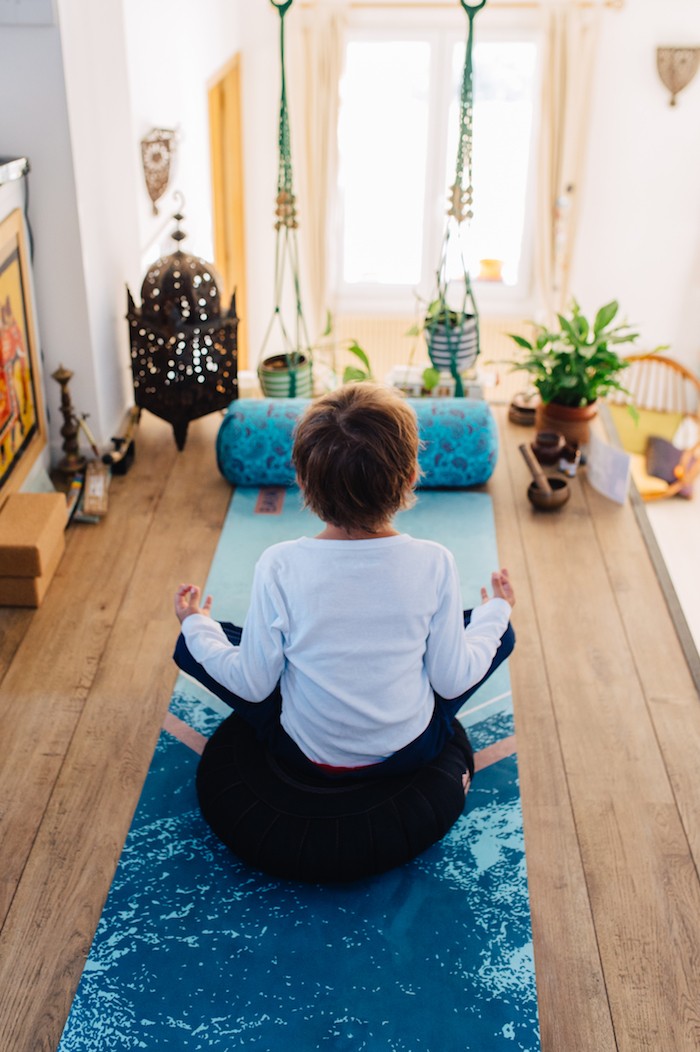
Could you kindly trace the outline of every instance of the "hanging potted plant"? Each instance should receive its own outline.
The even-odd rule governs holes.
[[[427,307],[421,323],[410,328],[405,335],[424,336],[433,372],[450,374],[454,382],[456,396],[463,396],[464,390],[462,377],[475,363],[480,352],[478,314],[475,304],[469,309],[465,296],[462,306],[458,309],[448,305],[445,292],[441,292]],[[465,285],[465,292],[471,297],[471,289]]]
[[[313,386],[313,370],[311,349],[302,350],[288,342],[286,351],[263,358],[258,366],[257,373],[263,395],[274,398],[297,397],[311,397]]]
[[[455,396],[464,397],[463,373],[475,364],[480,351],[478,312],[464,255],[462,240],[462,223],[469,224],[473,218],[472,151],[474,99],[473,90],[473,39],[475,14],[485,6],[486,0],[470,4],[460,0],[469,21],[461,86],[458,146],[454,184],[450,188],[450,202],[437,277],[437,294],[427,307],[421,324],[410,329],[408,335],[424,334],[431,363],[438,372],[448,371],[455,382]],[[463,291],[460,302],[448,302],[448,269],[450,240],[453,235],[459,239],[459,254],[462,266]]]
[[[287,0],[280,3],[270,0],[280,15],[280,44],[281,92],[278,137],[279,148],[276,208],[275,295],[275,306],[263,341],[258,376],[263,394],[269,397],[311,397],[313,385],[311,349],[303,313],[300,290],[297,237],[298,222],[294,192],[284,54],[285,17],[294,0]],[[287,263],[295,297],[295,330],[293,339],[285,325],[281,307]],[[281,335],[282,351],[269,357],[263,357],[276,321]]]
[[[519,335],[509,334],[520,350],[520,356],[512,365],[513,370],[526,370],[541,400],[536,409],[536,425],[539,430],[559,432],[570,442],[579,444],[589,441],[590,423],[597,413],[598,399],[614,390],[628,393],[618,378],[629,363],[615,351],[616,346],[636,341],[640,334],[625,323],[615,323],[619,312],[618,301],[612,301],[599,309],[591,322],[584,314],[574,298],[568,315],[557,314],[558,327],[534,326],[534,338],[530,341]]]
[[[267,358],[258,366],[258,376],[262,392],[267,397],[283,398],[288,397],[310,397],[312,393],[312,379],[311,362],[302,354],[297,355],[279,354]]]
[[[438,372],[449,372],[454,379],[458,396],[463,395],[462,375],[475,364],[480,351],[478,313],[472,294],[468,275],[465,270],[464,291],[461,304],[457,307],[448,305],[446,285],[438,274],[438,296],[428,304],[421,323],[408,330],[407,335],[414,336],[423,334],[432,366]]]
[[[425,316],[424,329],[430,360],[436,370],[453,372],[453,364],[461,375],[474,364],[479,353],[479,336],[476,309],[472,314],[465,308],[458,310],[450,309],[444,300],[438,299],[431,303]]]

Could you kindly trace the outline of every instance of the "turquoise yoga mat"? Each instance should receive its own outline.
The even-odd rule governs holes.
[[[540,1049],[528,892],[507,662],[468,704],[462,716],[477,754],[477,773],[460,820],[441,842],[404,867],[348,886],[312,886],[274,880],[245,867],[213,837],[198,812],[194,787],[197,751],[229,711],[206,690],[180,676],[58,1052],[128,1049],[298,1052],[536,1052]],[[214,616],[239,622],[244,618],[255,559],[272,542],[318,531],[318,523],[300,507],[297,491],[236,490],[206,586],[214,596]],[[466,607],[479,602],[479,590],[498,563],[490,498],[486,493],[421,491],[418,506],[399,518],[404,531],[438,540],[452,549],[459,563]]]

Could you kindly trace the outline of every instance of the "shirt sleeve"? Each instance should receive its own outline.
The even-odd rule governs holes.
[[[438,608],[432,619],[426,648],[425,663],[430,683],[434,690],[446,699],[458,697],[480,681],[489,669],[509,621],[511,608],[506,599],[494,598],[474,608],[470,624],[465,628],[463,624],[463,613],[459,575],[453,558],[450,554],[445,563],[443,580],[440,584]]]
[[[249,610],[246,617],[240,645],[235,646],[229,642],[218,622],[204,615],[192,614],[182,622],[182,631],[191,654],[217,682],[246,701],[260,702],[271,694],[280,678],[284,664],[284,638],[288,631],[286,610],[280,594],[268,569],[258,562],[254,576]]]

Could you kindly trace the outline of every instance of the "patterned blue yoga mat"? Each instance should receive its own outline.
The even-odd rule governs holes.
[[[112,886],[58,1051],[85,1052],[130,1049],[215,1050],[258,1049],[262,1052],[537,1052],[540,1048],[528,892],[507,662],[468,704],[462,716],[477,754],[478,770],[461,819],[441,842],[404,867],[351,885],[313,886],[275,880],[248,869],[215,839],[199,814],[193,782],[199,754],[192,748],[211,734],[229,711],[203,688],[180,676]],[[214,596],[214,616],[240,622],[245,613],[254,563],[261,550],[278,540],[319,531],[317,522],[299,507],[298,492],[236,491],[206,586]],[[400,517],[402,530],[441,541],[453,550],[460,566],[465,606],[474,605],[498,562],[490,498],[483,493],[421,491],[418,506]]]

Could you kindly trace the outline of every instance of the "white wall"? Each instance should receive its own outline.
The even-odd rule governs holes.
[[[90,424],[100,446],[108,446],[110,436],[116,433],[131,395],[124,284],[138,277],[137,229],[135,211],[137,175],[131,145],[131,120],[126,63],[126,42],[121,0],[101,0],[99,6],[87,0],[58,0],[60,27],[78,217],[85,300],[88,316],[88,343],[74,349],[79,361],[76,372],[89,372],[95,390],[81,402],[76,388],[75,406],[78,411],[91,411]]]
[[[696,370],[700,365],[700,74],[677,98],[677,106],[669,107],[669,96],[656,71],[656,46],[700,46],[700,4],[695,0],[627,0],[622,12],[607,11],[596,70],[589,155],[585,179],[579,235],[572,271],[571,290],[589,311],[612,299],[619,299],[623,313],[641,330],[640,350],[670,343],[670,353]]]
[[[274,305],[274,214],[277,189],[279,100],[280,94],[279,15],[268,1],[253,4],[248,0],[244,25],[243,80],[244,172],[246,206],[246,231],[248,326],[249,351],[251,366],[257,363],[265,333],[271,318]],[[285,20],[286,34],[290,33],[289,24],[299,12],[293,9]],[[290,111],[295,106],[294,85],[289,84]],[[292,158],[297,157],[292,129]],[[276,348],[268,346],[265,354],[275,353]]]
[[[641,331],[640,349],[669,343],[673,354],[697,370],[700,365],[700,173],[700,76],[679,96],[676,108],[668,106],[668,94],[656,72],[656,46],[700,45],[700,4],[695,0],[626,0],[623,10],[605,10],[594,81],[590,145],[583,185],[578,242],[572,265],[571,291],[589,311],[616,297],[624,313]],[[244,38],[245,138],[248,267],[251,359],[255,361],[271,311],[274,238],[272,219],[277,163],[277,112],[279,88],[279,17],[267,1],[247,8]],[[295,10],[287,16],[287,33],[294,32]],[[291,109],[297,104],[291,79],[288,85]]]
[[[0,153],[30,157],[30,213],[36,244],[34,271],[40,341],[44,356],[45,391],[54,456],[60,455],[58,389],[49,376],[60,363],[74,370],[72,389],[77,410],[87,412],[99,442],[105,446],[131,400],[124,285],[128,282],[138,299],[145,258],[169,249],[171,198],[153,218],[140,167],[139,139],[153,126],[178,127],[182,139],[173,185],[184,193],[188,252],[211,259],[212,242],[207,93],[210,82],[236,52],[242,53],[250,348],[255,361],[273,306],[274,242],[273,213],[276,181],[279,84],[279,17],[268,0],[102,0],[58,0],[60,26],[0,26],[0,91],[13,103],[0,108]],[[694,0],[627,0],[622,12],[606,11],[594,87],[591,142],[583,191],[580,232],[570,288],[588,310],[613,297],[642,332],[644,347],[669,342],[673,353],[697,369],[700,344],[697,334],[700,300],[700,75],[672,109],[656,71],[656,46],[700,43],[700,5]],[[299,106],[290,83],[290,106]]]
[[[35,252],[33,266],[38,324],[38,339],[44,362],[44,396],[50,416],[50,441],[60,456],[59,387],[49,376],[62,363],[76,373],[71,389],[78,409],[95,414],[97,383],[91,352],[91,338],[79,228],[74,166],[71,146],[59,26],[2,25],[0,32],[0,97],[7,101],[0,109],[0,143],[3,156],[28,156],[32,167],[29,176],[29,213],[34,236]]]
[[[187,251],[211,259],[212,244],[207,97],[208,81],[240,48],[240,12],[245,10],[245,0],[58,0],[54,25],[0,25],[0,92],[9,103],[0,108],[0,153],[5,156],[22,155],[30,157],[30,217],[35,237],[34,274],[40,344],[44,355],[45,396],[50,415],[50,440],[54,462],[61,456],[59,389],[49,376],[61,363],[75,372],[71,390],[76,411],[87,414],[99,445],[107,447],[133,397],[130,372],[125,284],[138,296],[144,269],[144,254],[154,258],[161,244],[172,251],[168,205],[158,219],[153,217],[140,166],[140,138],[155,125],[179,127],[182,138],[174,185],[182,190],[187,200]],[[12,14],[22,20],[21,6]]]
[[[138,236],[142,260],[157,258],[161,250],[170,253],[175,247],[169,236],[175,226],[170,219],[174,209],[173,191],[180,190],[185,198],[183,228],[189,237],[182,244],[183,250],[208,260],[213,259],[213,244],[208,103],[208,90],[213,80],[242,47],[242,15],[251,5],[251,0],[123,0],[128,46],[127,62],[132,112],[132,149],[140,167],[140,140],[154,127],[177,129],[179,137],[177,158],[168,191],[158,203],[159,216],[154,216],[143,178],[139,171]],[[139,287],[132,289],[138,298]]]

